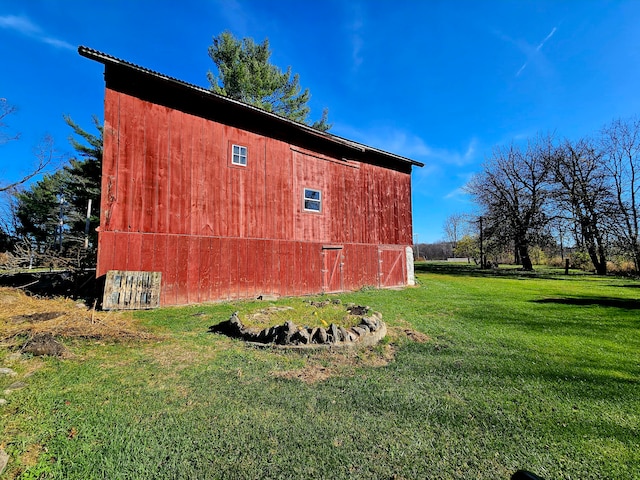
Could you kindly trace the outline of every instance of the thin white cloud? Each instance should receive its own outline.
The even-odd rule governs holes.
[[[39,33],[39,28],[26,18],[10,15],[6,15],[4,16],[0,16],[0,27],[11,29],[15,30],[22,34],[27,35],[34,35]]]
[[[528,62],[525,62],[518,71],[515,76],[518,77],[524,70],[528,64]]]
[[[463,202],[467,203],[470,202],[470,197],[465,188],[475,173],[472,172],[464,172],[455,176],[462,184],[458,187],[450,191],[443,196],[443,200],[454,200]]]
[[[476,153],[477,147],[477,143],[478,143],[476,138],[472,138],[472,139],[469,144],[467,149],[462,157],[461,162],[462,164],[466,164],[470,163],[475,160]]]
[[[454,151],[432,147],[421,137],[411,132],[392,128],[383,128],[366,131],[357,130],[346,125],[334,124],[334,131],[340,131],[340,135],[380,149],[420,161],[447,165],[460,166],[469,165],[476,160],[478,142],[476,138],[472,138],[464,151]]]
[[[377,142],[383,146],[379,147],[384,150],[408,157],[418,159],[428,157],[433,155],[433,149],[426,144],[424,140],[417,136],[406,132],[395,130],[397,131],[389,131],[385,134],[374,134],[371,139],[373,142]]]
[[[459,187],[455,189],[446,194],[443,198],[446,200],[453,200],[451,199],[457,200],[469,195],[465,192],[464,187]]]
[[[551,31],[544,40],[540,43],[536,49],[538,51],[542,48],[545,43],[554,35],[557,30],[557,27],[553,27],[553,28]]]
[[[427,161],[435,161],[438,163],[453,166],[460,167],[468,165],[472,163],[476,160],[477,146],[477,139],[472,138],[464,152],[454,151],[443,149],[431,149]]]
[[[216,0],[214,3],[218,13],[224,17],[228,26],[225,30],[231,31],[234,35],[242,37],[246,36],[250,30],[249,23],[252,18],[244,8],[242,4],[237,0]],[[256,41],[262,41],[261,39]]]
[[[359,34],[355,33],[352,36],[352,54],[353,66],[355,70],[363,63],[362,48],[364,44],[362,37]]]
[[[558,28],[554,27],[550,32],[545,38],[533,51],[528,54],[528,58],[518,71],[516,74],[516,77],[520,76],[520,75],[525,69],[532,60],[537,56],[544,45],[554,35]]]
[[[353,70],[358,70],[364,60],[363,54],[364,42],[363,30],[365,25],[365,16],[363,12],[363,6],[358,2],[353,2],[348,4],[348,16],[349,20],[346,25],[345,28],[349,38],[352,66]]]
[[[27,18],[22,16],[8,15],[0,16],[0,28],[12,30],[22,35],[33,39],[59,49],[75,50],[75,46],[65,41],[48,35],[37,25]]]

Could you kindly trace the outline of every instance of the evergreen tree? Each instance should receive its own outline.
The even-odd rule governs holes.
[[[69,140],[77,154],[77,158],[72,158],[66,166],[50,175],[46,175],[27,190],[17,194],[16,216],[19,224],[17,233],[33,242],[39,250],[56,245],[64,250],[62,256],[71,251],[84,248],[87,209],[90,198],[92,205],[88,234],[88,248],[85,252],[90,258],[94,257],[97,246],[97,234],[94,230],[99,224],[100,190],[102,154],[102,127],[95,116],[93,122],[98,132],[97,136],[80,128],[70,117],[64,116],[65,122],[72,128],[76,138],[71,136]]]
[[[17,203],[16,216],[19,223],[17,230],[19,236],[27,237],[39,247],[51,246],[57,241],[60,215],[60,203],[64,196],[64,187],[66,182],[67,172],[63,169],[51,174],[45,174],[42,179],[35,183],[27,190],[17,194]]]
[[[97,135],[89,133],[77,125],[69,116],[64,116],[65,121],[71,128],[80,141],[70,135],[69,141],[80,158],[72,158],[69,165],[64,168],[68,175],[65,190],[68,200],[73,207],[74,215],[69,218],[70,229],[78,234],[84,235],[86,224],[86,216],[89,200],[92,200],[89,228],[89,245],[97,249],[97,233],[95,229],[99,226],[100,218],[101,183],[101,169],[103,154],[103,128],[96,116],[91,119],[98,133]]]
[[[218,75],[208,72],[208,79],[214,92],[249,104],[285,117],[294,121],[307,124],[321,131],[326,131],[332,127],[327,122],[328,110],[324,110],[321,119],[311,124],[308,119],[310,110],[307,104],[310,98],[309,89],[302,90],[299,84],[299,74],[292,75],[290,66],[284,73],[269,61],[271,54],[268,39],[257,45],[251,38],[237,39],[229,32],[225,32],[213,38],[213,42],[208,51],[210,57],[217,67]]]

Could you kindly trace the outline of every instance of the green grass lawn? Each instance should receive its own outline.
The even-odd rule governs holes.
[[[564,276],[550,271],[524,275],[516,271],[480,272],[471,266],[417,265],[418,287],[397,291],[365,291],[336,296],[343,301],[367,305],[382,313],[390,332],[388,339],[370,351],[337,354],[288,352],[247,347],[240,341],[207,333],[208,326],[226,319],[235,310],[245,313],[271,305],[295,305],[296,298],[272,302],[242,302],[149,311],[135,314],[141,326],[159,336],[155,341],[125,343],[66,341],[75,358],[24,359],[10,365],[19,377],[0,377],[0,391],[18,378],[28,385],[6,396],[8,403],[0,406],[0,444],[12,458],[2,478],[206,479],[314,478],[335,479],[507,479],[518,468],[526,468],[548,479],[640,479],[640,281],[575,274]],[[427,334],[429,341],[416,342],[406,329]],[[5,366],[8,352],[0,350],[0,366]]]

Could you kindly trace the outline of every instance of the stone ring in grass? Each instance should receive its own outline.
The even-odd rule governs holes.
[[[379,342],[386,334],[386,326],[379,312],[373,312],[367,307],[350,304],[345,308],[348,314],[342,321],[328,323],[320,317],[318,325],[297,326],[292,320],[288,320],[281,324],[268,326],[261,329],[255,326],[246,326],[238,316],[238,312],[234,312],[229,319],[218,324],[210,327],[209,331],[213,333],[219,333],[244,340],[256,346],[272,346],[304,349],[308,348],[359,347],[371,346]],[[276,311],[279,312],[288,310],[282,307],[269,307],[247,317],[250,319]],[[329,303],[321,305],[317,302],[309,302],[312,307],[323,307]],[[311,323],[308,318],[306,323]]]

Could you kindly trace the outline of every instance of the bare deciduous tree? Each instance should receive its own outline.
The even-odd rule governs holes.
[[[602,151],[596,148],[592,140],[584,138],[576,142],[565,140],[563,144],[557,148],[551,162],[555,180],[554,197],[559,208],[567,213],[568,218],[572,218],[577,228],[578,243],[583,244],[593,264],[597,274],[605,275],[607,271],[607,253],[605,233],[615,215],[615,209],[607,171],[604,165]]]
[[[464,214],[456,213],[450,215],[447,217],[443,226],[447,241],[451,243],[454,255],[457,247],[458,242],[465,234],[469,233],[468,222],[468,215]]]
[[[34,153],[35,161],[31,168],[29,173],[24,175],[18,180],[5,185],[0,181],[0,193],[12,190],[16,187],[25,183],[35,176],[45,171],[53,162],[55,157],[54,142],[52,136],[46,135],[34,149]],[[5,132],[7,126],[3,119],[17,111],[16,107],[8,103],[5,98],[0,98],[0,145],[19,138],[20,134],[11,135]]]
[[[616,222],[618,237],[623,244],[625,249],[633,258],[636,271],[640,271],[640,214],[639,210],[640,190],[640,119],[636,117],[626,122],[619,120],[614,121],[602,130],[601,147],[607,161],[606,167],[611,177],[614,189],[615,199],[618,209],[619,222]]]
[[[530,142],[524,150],[515,145],[504,148],[496,147],[491,158],[486,161],[481,172],[475,175],[465,188],[483,210],[482,215],[487,221],[487,231],[492,231],[506,233],[512,239],[519,262],[525,270],[533,270],[532,262],[529,256],[529,246],[547,223],[548,217],[545,207],[549,196],[549,188],[548,184],[550,173],[548,158],[551,146],[551,138],[539,138]]]
[[[0,98],[0,146],[12,140],[16,140],[19,138],[19,134],[11,135],[4,131],[7,126],[4,121],[6,117],[16,112],[17,108],[13,105],[9,104],[5,98]]]
[[[0,192],[10,191],[27,182],[39,174],[43,173],[59,159],[59,157],[54,147],[54,141],[52,137],[47,134],[36,146],[33,151],[35,160],[29,173],[23,176],[18,180],[6,185],[0,185]]]

